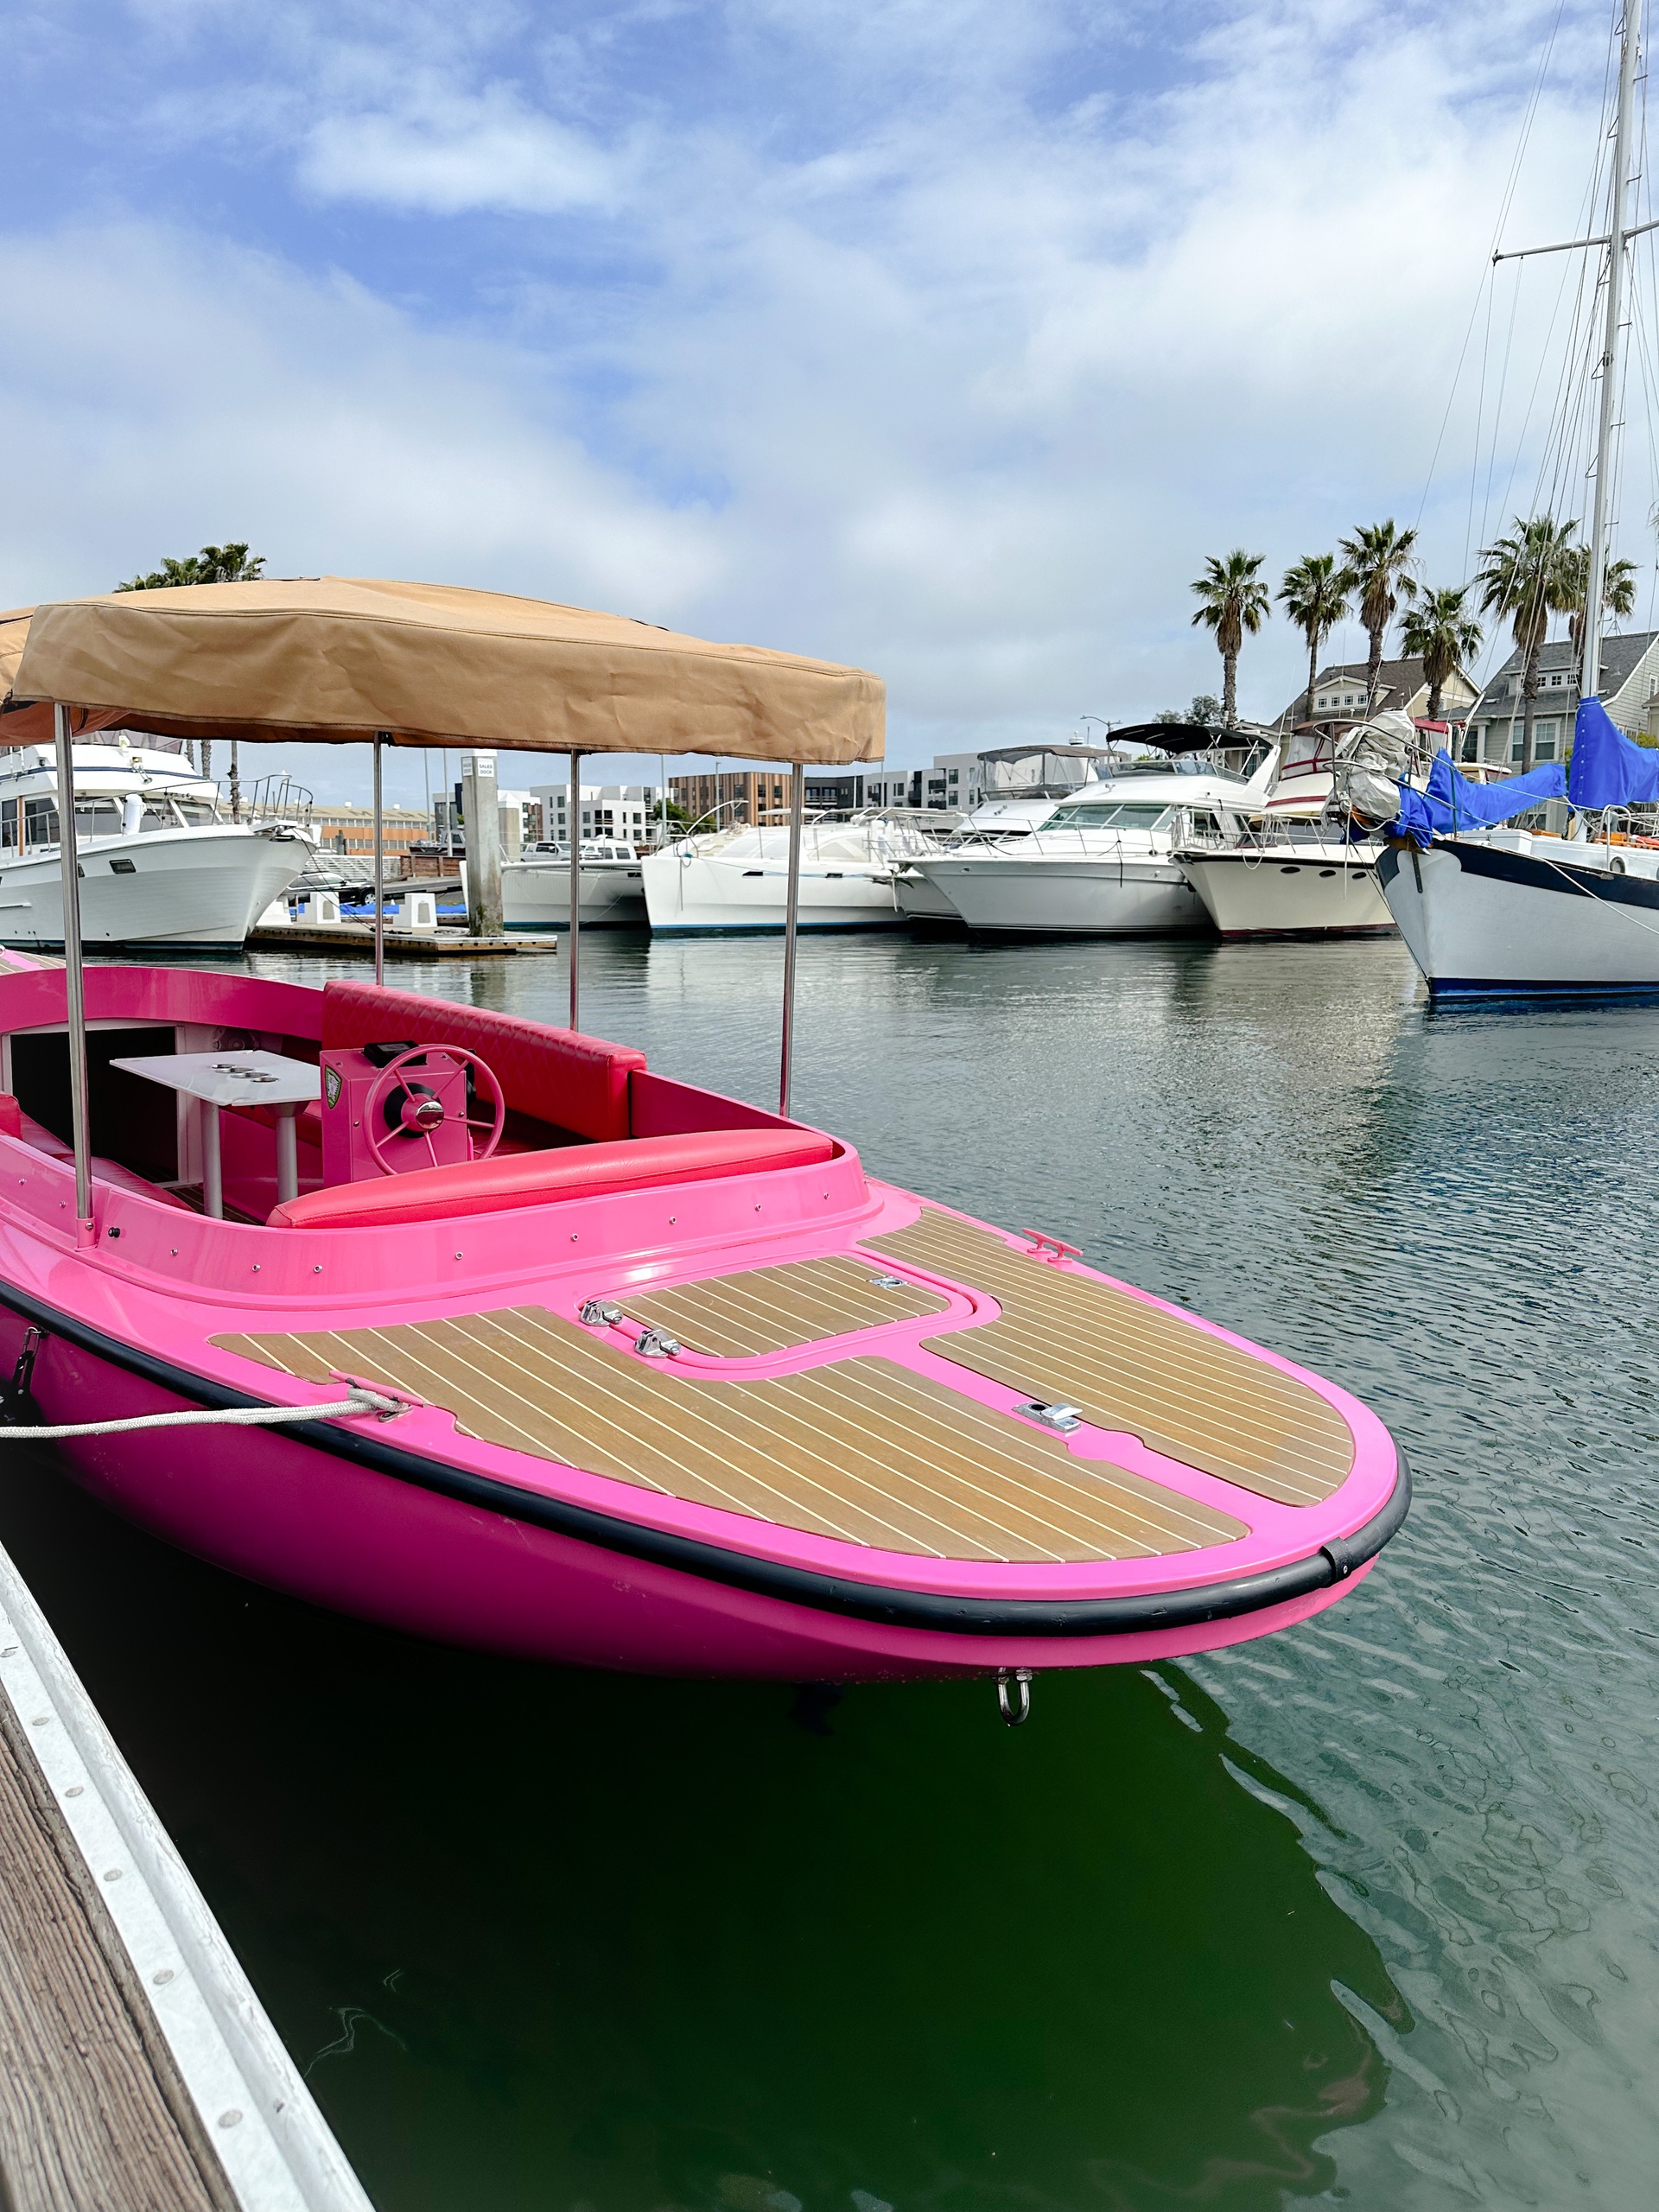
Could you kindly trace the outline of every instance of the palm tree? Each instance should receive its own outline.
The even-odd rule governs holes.
[[[1257,633],[1271,608],[1268,590],[1258,577],[1264,556],[1236,549],[1224,557],[1208,556],[1204,575],[1190,587],[1202,602],[1192,622],[1212,628],[1224,663],[1223,723],[1228,730],[1236,727],[1236,662],[1244,635]]]
[[[1380,524],[1358,527],[1351,537],[1338,541],[1344,560],[1339,580],[1344,591],[1357,594],[1359,619],[1370,638],[1367,677],[1367,712],[1375,711],[1385,632],[1401,599],[1411,600],[1418,589],[1413,573],[1415,529],[1399,530],[1391,518]]]
[[[1447,679],[1479,652],[1484,636],[1480,626],[1465,607],[1469,587],[1428,589],[1402,620],[1401,648],[1407,656],[1421,658],[1429,687],[1427,720],[1440,720],[1442,689]]]
[[[1305,720],[1313,719],[1319,648],[1332,630],[1350,614],[1346,594],[1333,554],[1307,556],[1287,569],[1277,595],[1289,620],[1302,631],[1309,650],[1309,672]]]
[[[1535,721],[1539,653],[1547,638],[1552,615],[1582,604],[1586,586],[1579,569],[1584,549],[1571,543],[1578,528],[1576,520],[1560,524],[1546,514],[1524,520],[1516,517],[1512,534],[1482,550],[1476,581],[1482,591],[1482,611],[1511,618],[1514,642],[1523,656],[1524,716],[1522,773],[1535,766]]]
[[[265,556],[251,556],[247,542],[233,542],[222,546],[205,545],[199,553],[182,558],[165,557],[161,569],[135,577],[115,587],[117,593],[260,579]]]
[[[1620,619],[1632,613],[1636,601],[1637,568],[1628,558],[1608,562],[1605,569],[1602,597],[1603,613]],[[1569,612],[1569,628],[1575,659],[1582,664],[1586,634],[1586,606],[1589,588],[1590,548],[1586,544],[1573,550],[1574,586],[1573,603]]]

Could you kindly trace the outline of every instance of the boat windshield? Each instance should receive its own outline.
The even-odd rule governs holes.
[[[1078,802],[1061,806],[1043,826],[1045,830],[1062,827],[1129,830],[1149,832],[1167,825],[1173,810],[1152,803],[1107,802]]]
[[[632,847],[622,843],[583,839],[581,850],[582,860],[632,860],[636,856]],[[569,860],[569,849],[568,842],[543,841],[534,842],[527,850],[535,856]]]

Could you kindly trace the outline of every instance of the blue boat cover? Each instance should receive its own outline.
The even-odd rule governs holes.
[[[1484,785],[1464,779],[1446,752],[1440,752],[1433,760],[1425,792],[1401,785],[1401,810],[1389,834],[1408,838],[1426,849],[1434,836],[1498,824],[1525,812],[1546,800],[1566,796],[1566,773],[1560,763],[1544,763],[1524,775]]]
[[[1598,697],[1584,699],[1577,712],[1567,795],[1577,808],[1591,810],[1659,800],[1659,751],[1635,745],[1616,727]]]

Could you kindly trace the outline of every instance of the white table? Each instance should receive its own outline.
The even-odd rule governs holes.
[[[317,1066],[270,1052],[255,1050],[117,1058],[110,1065],[197,1100],[201,1142],[204,1212],[211,1217],[224,1218],[219,1108],[262,1104],[276,1111],[276,1194],[280,1204],[299,1195],[295,1117],[301,1105],[321,1097],[321,1071]]]

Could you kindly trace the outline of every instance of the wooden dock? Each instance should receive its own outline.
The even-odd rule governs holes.
[[[561,939],[553,935],[506,935],[476,938],[461,930],[439,928],[436,931],[406,931],[388,927],[384,933],[384,950],[386,959],[474,958],[557,953]],[[317,925],[302,923],[272,926],[257,926],[250,930],[246,941],[250,949],[347,951],[372,956],[373,930],[368,923]]]
[[[0,2201],[9,2212],[372,2212],[368,2201],[194,1883],[7,1554],[0,1549]]]

